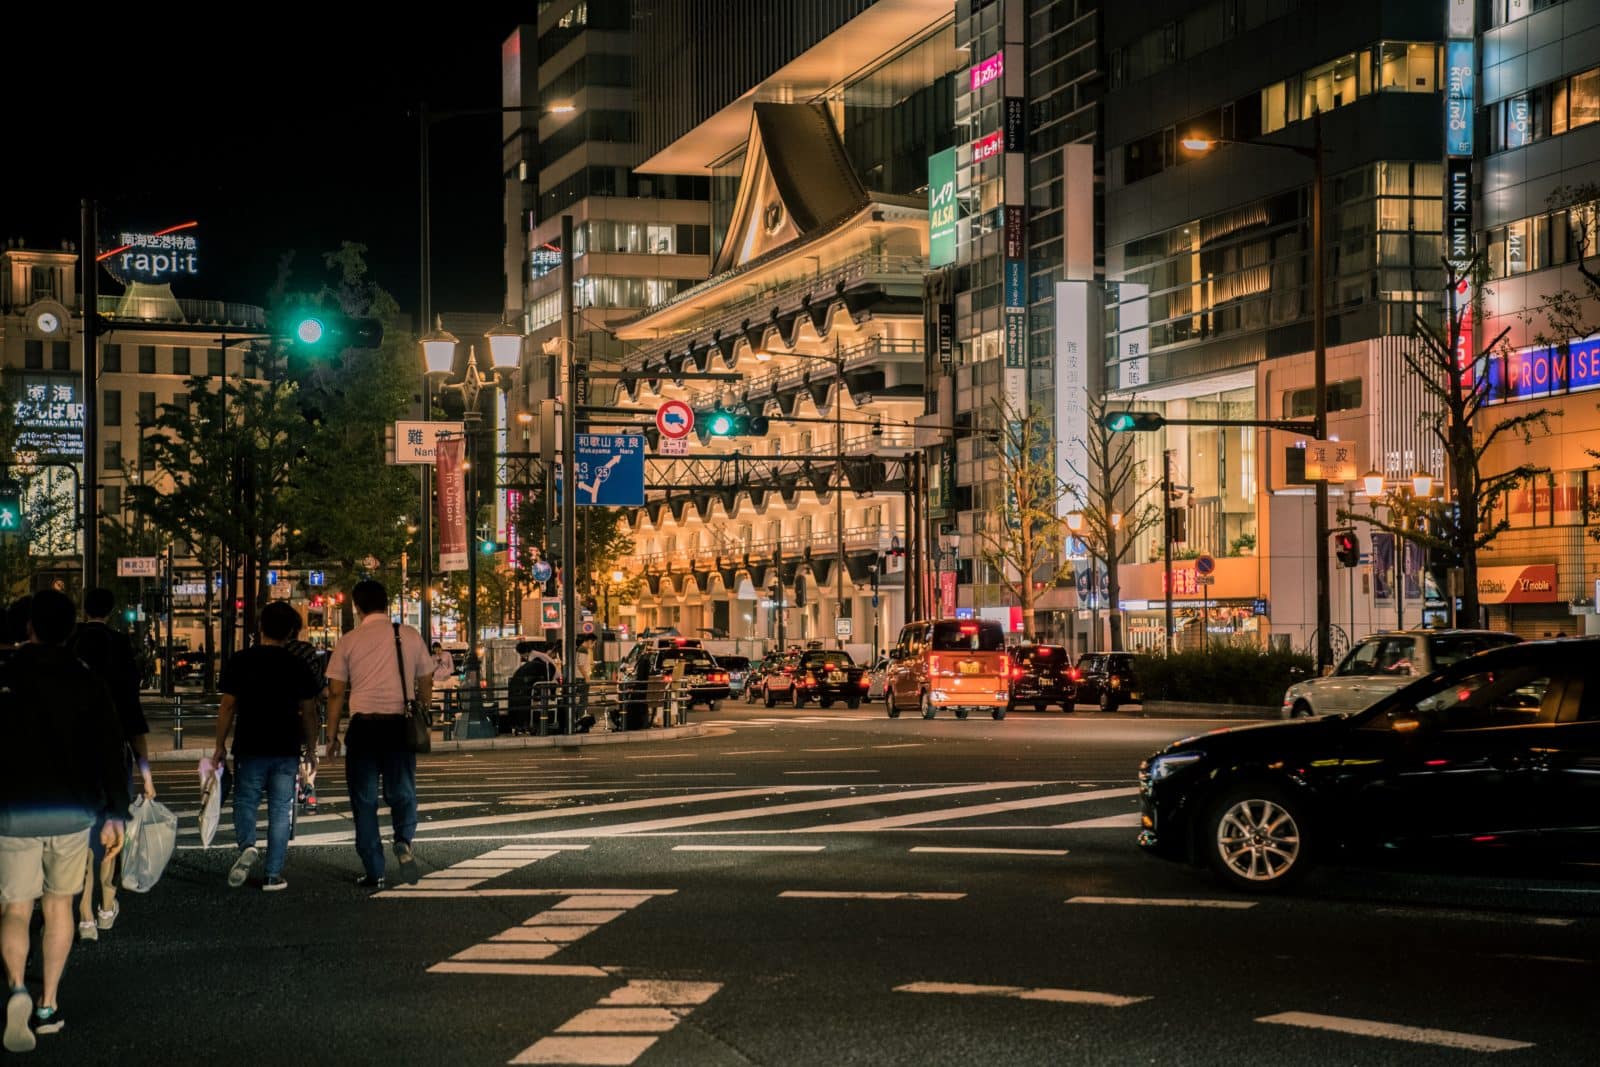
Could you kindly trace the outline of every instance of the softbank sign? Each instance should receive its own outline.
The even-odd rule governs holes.
[[[999,52],[974,66],[969,70],[971,91],[976,91],[1000,78],[1003,73],[1003,52]]]

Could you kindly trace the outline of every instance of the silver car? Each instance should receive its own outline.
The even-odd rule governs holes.
[[[867,674],[869,685],[865,699],[870,702],[884,699],[886,683],[888,677],[890,661],[887,655],[882,655],[872,666]]]
[[[1282,701],[1283,718],[1352,713],[1363,710],[1419,677],[1455,663],[1478,652],[1521,641],[1515,634],[1477,630],[1407,630],[1373,635],[1359,642],[1328,675],[1299,682],[1289,687]]]

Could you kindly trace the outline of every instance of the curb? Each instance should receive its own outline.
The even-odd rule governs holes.
[[[1142,717],[1257,720],[1276,720],[1281,718],[1281,708],[1269,706],[1215,704],[1175,701],[1147,701],[1142,706],[1142,711],[1126,713]]]
[[[708,728],[705,723],[695,723],[664,730],[658,729],[617,733],[610,732],[538,737],[534,736],[478,739],[457,741],[434,741],[430,755],[438,755],[442,753],[543,748],[556,749],[572,749],[595,745],[670,742],[705,736]],[[155,752],[150,754],[151,763],[170,763],[195,762],[212,752],[208,744],[192,748]]]

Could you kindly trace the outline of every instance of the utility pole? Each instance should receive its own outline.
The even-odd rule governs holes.
[[[1320,111],[1313,114],[1313,150],[1314,176],[1312,199],[1314,374],[1314,431],[1317,441],[1327,440],[1327,401],[1324,261],[1325,257],[1324,184],[1324,158],[1321,115]],[[1329,491],[1326,479],[1318,479],[1315,484],[1315,549],[1317,620],[1317,668],[1319,672],[1332,664],[1330,583],[1329,572]]]
[[[82,309],[82,362],[83,454],[82,505],[83,527],[83,588],[84,592],[98,585],[98,521],[99,511],[98,480],[99,455],[98,432],[100,421],[98,397],[98,337],[100,332],[98,310],[97,205],[93,197],[81,200],[81,227],[79,251],[80,280],[79,293]]]
[[[837,337],[834,352],[836,382],[833,403],[835,419],[835,450],[839,457],[835,467],[836,479],[834,492],[835,508],[836,557],[835,564],[836,580],[836,641],[840,650],[845,648],[845,639],[840,635],[837,619],[853,617],[853,611],[846,609],[844,578],[846,566],[843,496],[846,481],[841,407],[845,388],[844,361]]]
[[[424,101],[419,108],[420,304],[419,334],[425,333],[433,322],[431,299],[431,228],[430,205],[430,124],[427,105]],[[420,554],[419,567],[419,628],[424,641],[431,643],[433,638],[430,593],[433,576],[433,463],[421,464],[419,523]],[[432,379],[424,372],[423,380],[421,420],[432,422]]]
[[[1164,582],[1165,587],[1164,608],[1165,641],[1164,648],[1165,654],[1171,656],[1173,649],[1173,631],[1174,623],[1173,600],[1173,557],[1172,488],[1172,455],[1170,450],[1164,450],[1162,483]]]
[[[562,336],[566,365],[566,380],[563,392],[562,439],[564,474],[561,502],[562,549],[564,573],[563,592],[563,677],[569,687],[577,680],[576,641],[578,620],[577,601],[578,563],[577,558],[576,498],[578,490],[577,466],[575,457],[577,377],[576,369],[573,247],[574,231],[572,215],[564,214],[561,219]]]

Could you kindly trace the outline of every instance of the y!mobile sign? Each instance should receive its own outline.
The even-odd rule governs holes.
[[[999,79],[1004,73],[1003,52],[998,52],[970,68],[970,89],[975,92]]]

